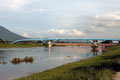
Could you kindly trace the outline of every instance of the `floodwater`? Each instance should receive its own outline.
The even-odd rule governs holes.
[[[48,48],[44,47],[30,48],[1,48],[0,51],[0,80],[11,80],[25,76],[38,72],[39,72],[56,67],[57,66],[58,66],[68,63],[78,61],[82,59],[84,59],[101,54],[102,54],[102,50],[101,49],[97,52],[91,52],[94,51],[90,48],[92,47],[84,46],[68,46],[66,47],[56,47]],[[15,58],[22,58],[22,59],[27,56],[29,57],[33,57],[34,59],[34,61],[30,62],[12,63],[11,61]]]

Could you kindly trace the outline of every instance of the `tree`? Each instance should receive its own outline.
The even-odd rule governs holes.
[[[5,41],[1,39],[0,38],[0,43],[5,43]]]
[[[113,43],[113,41],[111,40],[107,40],[102,43]]]

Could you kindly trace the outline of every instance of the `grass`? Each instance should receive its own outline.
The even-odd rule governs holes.
[[[10,44],[4,43],[0,43],[0,48],[22,48],[33,47],[37,47],[44,46],[41,44],[37,44],[39,43],[34,44],[36,43],[30,44],[25,43],[27,44]]]
[[[115,47],[111,47],[107,49],[104,53],[104,54],[87,59],[76,62],[71,63],[63,65],[59,67],[52,69],[50,69],[46,71],[38,73],[36,73],[26,77],[23,77],[15,80],[112,80],[112,77],[115,72],[120,70],[120,51],[119,46],[113,46]]]
[[[47,47],[49,46],[46,44],[35,43],[29,44],[30,43],[25,43],[13,44],[4,43],[0,43],[0,48],[23,48],[36,47],[44,47],[42,46]],[[59,46],[57,47],[62,46],[63,47],[65,45],[52,45],[54,48],[54,46],[56,47]]]

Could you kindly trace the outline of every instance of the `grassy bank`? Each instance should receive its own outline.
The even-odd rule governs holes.
[[[72,63],[66,64],[56,68],[52,69],[39,73],[34,74],[29,76],[18,79],[15,80],[111,80],[114,73],[115,72],[120,70],[120,51],[119,47],[114,46],[116,47],[111,47],[106,50],[102,55],[94,57],[87,59]]]
[[[0,43],[0,48],[23,48],[36,47],[44,47],[42,46],[47,47],[49,45],[46,44],[34,43],[30,44],[26,43],[12,44],[4,43]],[[61,46],[64,47],[66,45],[52,45],[54,48],[54,46],[57,47]]]
[[[44,45],[38,44],[10,44],[4,43],[0,43],[0,48],[21,48],[34,47],[39,47]]]

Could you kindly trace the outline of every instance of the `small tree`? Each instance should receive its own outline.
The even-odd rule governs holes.
[[[0,38],[0,43],[5,43],[5,41],[1,39]]]

